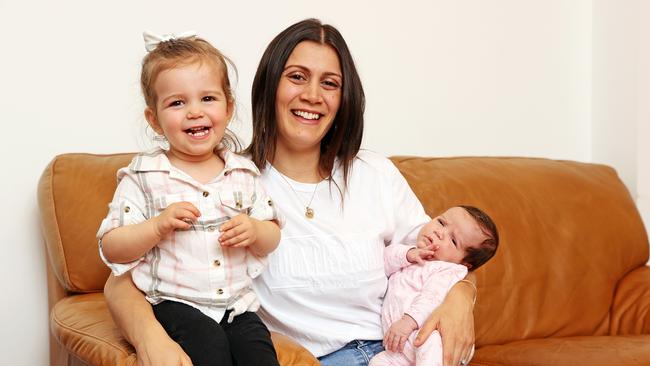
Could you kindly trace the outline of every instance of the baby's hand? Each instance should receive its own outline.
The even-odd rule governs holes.
[[[426,248],[430,249],[435,246],[436,247],[433,243],[431,238],[427,236],[423,235],[419,238],[421,239],[417,241],[416,246],[419,248],[425,249]]]
[[[170,205],[159,215],[152,219],[156,235],[161,239],[171,232],[178,229],[184,230],[185,229],[189,229],[200,215],[199,210],[192,204],[188,202],[178,202]]]
[[[408,250],[406,256],[407,260],[411,263],[424,264],[424,261],[428,261],[435,260],[435,251],[439,247],[431,245],[431,246],[423,248],[412,248]]]
[[[249,246],[257,241],[257,224],[259,221],[251,218],[245,214],[239,214],[219,227],[221,234],[219,241],[222,246],[238,247],[245,247]]]
[[[383,344],[386,349],[392,352],[402,352],[406,341],[413,331],[414,331],[419,327],[415,321],[411,316],[404,314],[400,319],[392,323],[385,335],[384,338]]]

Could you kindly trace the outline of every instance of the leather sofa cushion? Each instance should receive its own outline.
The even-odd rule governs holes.
[[[619,282],[612,307],[610,334],[615,335],[650,334],[650,267],[643,266],[632,271]]]
[[[472,366],[518,366],[522,365],[531,366],[574,366],[578,365],[603,366],[623,365],[630,366],[647,366],[650,362],[650,335],[638,335],[636,336],[591,336],[528,340],[515,342],[504,345],[496,345],[483,347],[477,351],[471,363]]]
[[[93,293],[66,297],[55,305],[50,315],[50,325],[53,336],[73,355],[89,364],[96,365],[108,364],[117,366],[128,365],[133,365],[137,364],[134,348],[122,337],[109,312],[102,293]]]
[[[93,292],[102,291],[110,270],[100,259],[97,240],[95,236],[101,222],[108,212],[108,204],[112,198],[117,184],[116,171],[129,163],[133,154],[96,155],[91,154],[67,154],[56,157],[45,170],[39,183],[39,203],[47,248],[53,271],[61,284],[69,292]]]

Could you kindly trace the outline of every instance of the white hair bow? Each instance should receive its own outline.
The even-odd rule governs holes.
[[[147,31],[143,31],[143,36],[145,43],[145,47],[148,52],[152,51],[156,48],[159,43],[171,40],[178,39],[192,38],[197,36],[196,31],[186,31],[179,34],[175,34],[157,35]]]

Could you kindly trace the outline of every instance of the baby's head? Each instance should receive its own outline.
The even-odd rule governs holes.
[[[234,95],[228,73],[228,64],[234,69],[232,62],[208,42],[196,36],[182,37],[167,36],[166,39],[153,46],[143,59],[140,84],[146,105],[145,116],[149,124],[158,133],[170,138],[164,129],[164,122],[178,123],[180,118],[193,119],[197,120],[201,118],[192,114],[205,113],[212,123],[198,123],[206,130],[192,133],[200,135],[215,131],[219,144],[224,137],[227,147],[238,148],[237,140],[225,129],[234,112]],[[183,122],[182,129],[197,128],[193,123]],[[192,98],[198,100],[197,107],[191,107]],[[210,131],[210,127],[214,127],[214,131]]]
[[[470,206],[456,206],[449,209],[426,224],[420,231],[417,238],[417,246],[421,248],[432,245],[438,247],[434,254],[435,259],[465,265],[471,271],[475,270],[494,256],[498,246],[499,238],[497,229],[490,217],[478,208]]]

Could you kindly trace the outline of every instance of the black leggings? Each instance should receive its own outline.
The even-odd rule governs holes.
[[[219,324],[198,310],[188,305],[173,301],[164,301],[153,306],[154,314],[171,338],[178,343],[189,356],[194,366],[279,366],[276,353],[271,340],[269,331],[256,314],[251,312],[246,312],[235,317],[232,323],[226,323],[230,311],[227,312]]]

